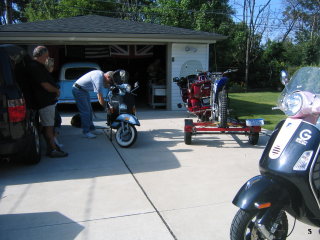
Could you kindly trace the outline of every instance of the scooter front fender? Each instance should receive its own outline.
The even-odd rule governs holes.
[[[140,126],[140,123],[137,117],[133,115],[129,114],[120,114],[116,119],[111,125],[111,127],[116,129],[120,127],[121,126],[121,122],[126,122],[130,124]]]
[[[217,91],[223,90],[221,89],[227,84],[228,80],[228,78],[227,77],[223,77],[218,81],[217,86]]]
[[[244,210],[256,210],[260,208],[258,208],[261,204],[270,203],[272,207],[272,205],[285,205],[289,204],[289,195],[285,188],[278,182],[274,179],[266,176],[259,175],[259,176],[254,177],[247,181],[241,188],[233,200],[232,203],[240,208]]]

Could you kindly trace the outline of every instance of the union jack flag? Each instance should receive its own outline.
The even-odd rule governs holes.
[[[151,45],[111,45],[110,48],[110,54],[112,57],[127,58],[143,58],[152,57],[153,55],[153,46]]]
[[[104,47],[105,46],[98,47],[100,46],[88,46],[84,48],[84,54],[85,58],[89,59],[92,58],[105,58],[110,57],[110,50],[108,46]]]

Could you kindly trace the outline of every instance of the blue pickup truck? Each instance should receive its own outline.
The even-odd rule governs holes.
[[[62,66],[60,72],[59,78],[60,90],[60,95],[58,103],[75,103],[75,100],[72,94],[72,87],[76,80],[78,79],[85,74],[93,70],[101,70],[100,66],[98,64],[91,62],[70,62],[72,63],[67,63]],[[93,92],[90,92],[91,102],[98,102],[97,94]],[[107,93],[107,89],[103,94],[105,97]]]

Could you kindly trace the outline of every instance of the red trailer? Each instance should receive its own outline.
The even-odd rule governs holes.
[[[244,122],[237,120],[232,120],[227,123],[228,126],[224,128],[219,127],[219,122],[213,122],[209,121],[205,122],[195,122],[191,119],[185,119],[184,134],[184,138],[185,144],[191,145],[193,135],[203,134],[226,133],[246,134],[249,138],[249,143],[253,145],[257,145],[259,138],[259,134],[261,131],[261,127],[264,123],[264,119],[249,119]]]

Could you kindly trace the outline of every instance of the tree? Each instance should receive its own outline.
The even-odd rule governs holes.
[[[293,30],[299,18],[299,13],[297,10],[299,3],[296,1],[286,0],[286,4],[288,5],[283,15],[285,16],[281,22],[282,26],[286,27],[286,30],[282,38],[282,42],[284,42]]]
[[[237,76],[244,76],[245,62],[245,50],[247,31],[247,26],[243,23],[236,23],[232,22],[230,23],[226,22],[221,24],[218,30],[219,33],[229,37],[226,40],[220,41],[216,43],[216,61],[221,66],[216,66],[215,69],[219,71],[222,71],[229,68],[238,68]],[[240,81],[243,82],[243,79]]]
[[[121,1],[117,0],[110,0],[106,1],[102,0],[31,0],[30,4],[26,7],[25,13],[29,21],[42,20],[60,18],[83,15],[87,15],[92,14],[113,17],[138,21],[143,19],[143,17],[140,13],[142,6],[152,3],[150,1],[134,0],[125,0]]]
[[[285,20],[284,18],[284,23],[292,25],[290,33],[294,36],[294,40],[297,46],[302,54],[300,64],[319,64],[320,48],[320,0],[285,0],[286,8],[284,12]]]
[[[2,25],[6,24],[5,13],[5,5],[4,1],[0,1],[0,25]]]
[[[260,68],[263,75],[259,77],[260,81],[259,85],[262,86],[266,86],[275,88],[280,86],[279,75],[280,71],[287,68],[286,63],[286,54],[285,44],[282,42],[270,41],[270,40],[264,45],[264,50],[261,57],[260,64]]]
[[[26,19],[23,14],[23,10],[26,6],[26,5],[31,0],[5,0],[0,2],[0,25],[9,24],[20,22],[24,22],[27,20]]]
[[[244,0],[243,11],[243,21],[248,27],[246,39],[246,43],[245,50],[246,48],[245,67],[245,88],[248,88],[249,77],[249,73],[250,65],[256,60],[258,56],[256,53],[258,53],[257,49],[260,47],[262,37],[267,27],[267,23],[266,19],[268,19],[269,13],[269,7],[271,0],[269,0],[264,4],[257,8],[256,0]]]
[[[5,7],[6,19],[6,23],[8,24],[12,24],[13,22],[13,15],[12,17],[13,13],[12,0],[5,0]]]
[[[58,18],[58,1],[56,0],[31,0],[31,1],[27,6],[25,10],[25,15],[30,22],[34,21],[45,20],[54,19]]]
[[[192,12],[186,11],[185,6],[182,8],[181,1],[169,0],[158,0],[154,2],[149,6],[144,6],[143,10],[145,21],[153,23],[166,25],[171,26],[182,27],[192,29],[190,20]]]
[[[221,23],[227,20],[231,22],[231,14],[233,13],[229,5],[227,0],[220,0],[222,1],[215,0],[211,1],[203,0],[157,0],[143,8],[144,21],[166,25],[179,27],[203,31],[211,32],[215,32],[219,27]]]
[[[286,8],[283,14],[285,15],[284,23],[293,22],[291,23],[295,28],[295,34],[298,41],[303,36],[309,39],[313,39],[319,37],[320,23],[320,0],[285,0]],[[304,42],[307,39],[303,39]],[[291,31],[294,28],[292,27]],[[302,36],[298,35],[302,34]]]
[[[120,17],[123,19],[125,19],[135,21],[144,21],[145,19],[143,9],[147,9],[145,8],[149,6],[155,1],[145,0],[124,0],[122,1],[118,1],[118,10],[116,10],[120,13]]]

